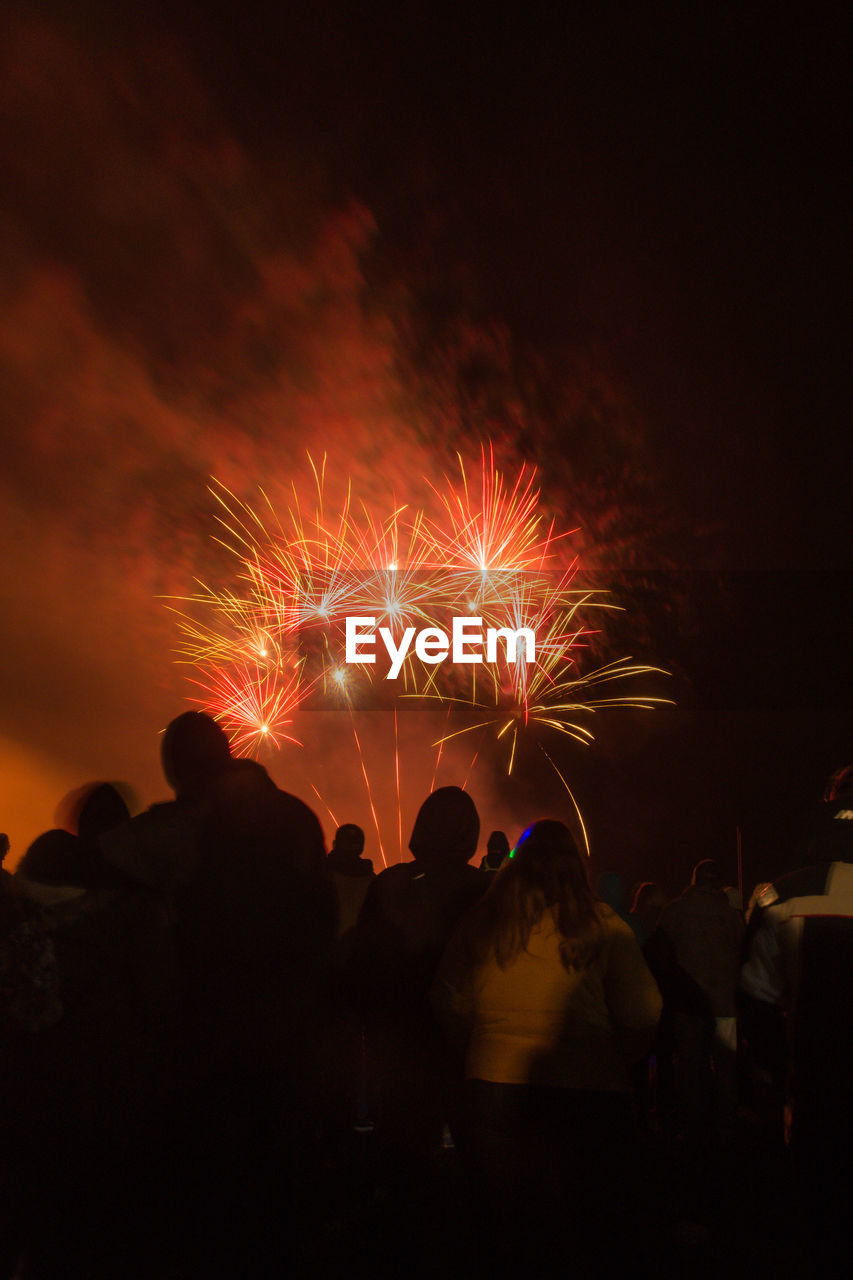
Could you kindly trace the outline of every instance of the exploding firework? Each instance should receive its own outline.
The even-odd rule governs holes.
[[[358,710],[378,705],[393,709],[397,820],[401,847],[400,766],[397,711],[401,699],[445,707],[445,729],[437,739],[434,778],[445,743],[476,731],[493,739],[507,774],[512,772],[521,740],[534,741],[567,790],[584,827],[569,785],[546,747],[548,734],[587,744],[594,738],[590,722],[599,710],[619,706],[650,708],[667,699],[611,691],[616,682],[632,682],[658,669],[624,659],[585,672],[593,611],[617,607],[601,592],[578,584],[580,566],[567,554],[567,537],[540,514],[536,473],[523,466],[512,484],[505,481],[490,450],[482,452],[478,480],[472,482],[460,457],[458,481],[433,489],[437,508],[431,513],[393,502],[385,515],[353,501],[349,483],[342,501],[332,506],[326,499],[326,461],[311,464],[314,485],[306,499],[293,486],[291,499],[280,509],[260,490],[260,511],[215,482],[211,489],[219,506],[217,538],[235,558],[235,584],[221,591],[199,582],[197,591],[179,602],[180,658],[196,668],[197,702],[224,724],[238,753],[298,740],[286,732],[300,708],[313,705],[336,708],[348,720],[383,859],[387,861],[367,759],[355,720]],[[505,639],[503,651],[497,643],[489,661],[444,662],[411,641],[415,633],[441,637],[457,615],[466,615]],[[383,662],[380,648],[358,667],[346,662],[347,618],[370,619],[389,650],[400,652],[398,671]]]
[[[211,664],[205,668],[203,677],[195,682],[205,694],[198,701],[213,710],[231,739],[232,747],[239,753],[256,753],[262,743],[268,742],[278,749],[284,740],[300,745],[297,739],[283,731],[293,723],[293,715],[299,704],[301,690],[298,667],[282,677],[275,666],[262,667],[259,663],[237,662],[226,668]]]

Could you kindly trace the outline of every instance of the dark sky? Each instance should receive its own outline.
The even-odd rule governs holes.
[[[847,168],[841,134],[847,117],[845,36],[838,8],[655,5],[654,14],[603,4],[583,16],[430,4],[293,6],[141,5],[130,14],[102,5],[46,5],[7,12],[3,39],[0,378],[4,401],[2,608],[6,622],[0,737],[10,831],[18,846],[51,822],[53,798],[92,775],[129,778],[144,803],[161,794],[155,737],[188,690],[172,659],[174,627],[158,596],[187,590],[194,574],[211,571],[209,474],[248,491],[261,480],[284,485],[310,449],[325,449],[371,498],[385,482],[408,490],[443,470],[454,451],[494,438],[504,467],[537,464],[548,509],[573,515],[587,561],[624,590],[643,657],[672,669],[679,707],[649,728],[604,726],[597,750],[568,759],[604,860],[680,883],[694,859],[731,846],[739,823],[757,876],[788,855],[792,824],[851,746],[846,315]],[[518,781],[517,818],[554,799],[535,777]]]
[[[731,528],[725,551],[750,567],[823,568],[836,539],[843,544],[843,503],[824,502],[840,434],[845,249],[849,212],[843,132],[847,102],[843,19],[836,11],[789,7],[772,19],[748,6],[658,6],[655,17],[603,4],[585,17],[539,10],[499,17],[472,6],[394,5],[392,17],[369,20],[353,5],[293,24],[285,7],[235,28],[213,22],[196,55],[245,146],[271,165],[284,145],[317,162],[332,195],[354,194],[372,209],[385,241],[379,251],[411,271],[419,250],[440,277],[465,266],[483,314],[507,321],[515,337],[558,359],[571,344],[601,346],[612,369],[627,381],[654,453],[680,482],[679,501],[699,502],[702,512]],[[198,32],[190,13],[184,30]]]

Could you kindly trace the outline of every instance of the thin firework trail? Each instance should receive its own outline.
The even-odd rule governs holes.
[[[382,857],[384,867],[388,866],[384,851],[380,826],[373,800],[369,778],[366,768],[362,749],[351,711],[352,728],[358,752],[370,807],[376,829],[380,853]]]
[[[478,721],[445,734],[441,740],[445,742],[488,726],[494,727],[496,740],[501,741],[509,734],[509,761],[505,772],[512,772],[520,734],[539,726],[569,737],[586,746],[595,739],[592,729],[577,721],[579,716],[593,716],[603,709],[621,707],[650,710],[659,705],[672,705],[670,698],[633,694],[610,697],[583,698],[586,692],[611,681],[652,674],[667,674],[659,668],[632,663],[631,659],[622,659],[604,666],[583,677],[571,673],[564,678],[556,668],[561,655],[551,652],[536,664],[526,684],[524,698],[511,680],[503,691],[497,689],[492,702],[451,697],[445,701],[477,711]],[[484,713],[491,718],[483,721]]]
[[[437,752],[433,775],[430,787],[430,793],[434,792],[438,769],[443,749],[444,737],[437,743]],[[451,708],[448,702],[446,714],[445,723],[449,722]]]
[[[477,748],[473,756],[464,780],[462,786],[463,790],[467,787],[468,781],[472,772],[479,755],[482,743]]]
[[[317,788],[315,784],[311,783],[312,789],[320,802],[328,813],[336,830],[340,827],[340,823],[328,804]]]
[[[399,749],[399,744],[397,714],[397,708],[395,704],[394,709],[394,731],[395,737],[394,746],[398,825],[398,840],[400,861],[402,861],[402,816],[400,786]]]
[[[587,857],[590,857],[590,845],[587,831],[580,808],[568,783],[560,770],[556,765],[544,747],[539,744],[541,749],[564,786],[568,794],[573,806],[580,825]]]

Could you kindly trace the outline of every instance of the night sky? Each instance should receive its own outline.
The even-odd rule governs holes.
[[[429,4],[292,6],[140,5],[131,12],[81,3],[7,7],[0,44],[0,331],[3,686],[0,707],[0,821],[19,856],[67,790],[95,777],[127,780],[142,806],[164,796],[156,736],[191,691],[174,659],[175,623],[163,601],[228,568],[212,541],[211,474],[248,497],[262,481],[274,495],[306,477],[306,452],[323,453],[371,504],[402,493],[411,501],[489,439],[507,475],[526,462],[539,468],[544,510],[578,531],[573,544],[596,581],[611,584],[627,611],[600,644],[667,668],[677,708],[604,721],[596,747],[559,754],[592,828],[595,865],[680,888],[698,857],[719,855],[733,880],[737,826],[743,831],[746,886],[795,862],[797,824],[830,770],[852,758],[846,309],[848,69],[840,9],[731,6],[590,6],[587,16]],[[560,810],[553,780],[529,770],[507,787],[495,776],[472,784],[487,830]],[[306,751],[265,761],[281,785],[298,789],[330,767],[336,728],[305,727]],[[344,819],[362,820],[357,780],[338,784]]]

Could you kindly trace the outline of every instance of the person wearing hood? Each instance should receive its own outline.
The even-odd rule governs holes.
[[[487,842],[487,851],[480,863],[480,870],[490,877],[499,870],[509,856],[510,846],[507,836],[502,830],[495,830],[490,835]]]
[[[459,916],[481,896],[487,883],[470,861],[476,851],[479,837],[479,817],[472,798],[458,786],[445,786],[431,793],[420,807],[408,846],[415,860],[386,868],[370,885],[359,918],[359,956],[366,999],[388,1005],[393,1010],[427,1007],[427,995],[442,951]]]
[[[449,1054],[432,1016],[428,995],[443,950],[458,919],[481,897],[489,882],[469,861],[477,851],[480,824],[476,806],[468,793],[453,785],[433,791],[421,805],[408,844],[414,860],[387,868],[371,882],[358,921],[354,958],[367,1033],[369,1066],[373,1088],[377,1139],[392,1164],[394,1182],[423,1178],[428,1160],[441,1141],[443,1124],[453,1115],[458,1067]]]

